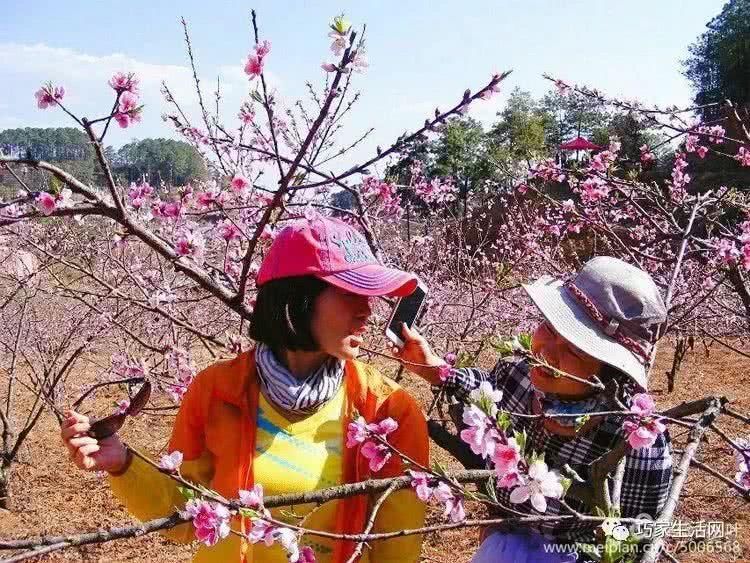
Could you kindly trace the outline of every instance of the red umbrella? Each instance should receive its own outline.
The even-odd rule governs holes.
[[[600,150],[604,148],[591,142],[590,141],[579,136],[579,137],[565,143],[561,144],[559,148],[562,150],[569,150],[573,151],[584,150]]]

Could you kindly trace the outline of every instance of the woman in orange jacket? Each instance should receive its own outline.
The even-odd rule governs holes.
[[[375,259],[360,232],[340,221],[319,216],[290,225],[279,233],[262,264],[256,282],[259,289],[249,335],[258,343],[255,349],[209,367],[197,376],[183,398],[169,445],[169,451],[183,453],[182,476],[232,499],[260,483],[266,495],[306,492],[375,477],[402,475],[404,468],[398,456],[391,456],[384,465],[364,458],[357,447],[345,447],[347,426],[357,415],[372,423],[391,417],[399,426],[387,436],[390,444],[419,463],[428,464],[428,440],[425,419],[413,398],[391,380],[380,375],[375,369],[356,360],[371,310],[368,297],[384,295],[405,296],[416,288],[416,276],[383,266]],[[113,492],[135,516],[144,520],[165,516],[186,505],[175,481],[128,451],[116,435],[99,440],[89,436],[89,418],[70,411],[61,432],[73,460],[81,469],[108,471]],[[363,532],[373,498],[363,495],[328,502],[316,509],[308,504],[271,512],[276,519],[285,519],[291,511],[297,517],[291,522],[313,530],[350,534]],[[287,553],[278,545],[251,544],[234,533],[212,546],[200,546],[194,561],[247,561],[268,563],[287,561]],[[393,493],[380,508],[372,531],[379,532],[422,527],[426,508],[409,489]],[[376,562],[416,561],[422,542],[418,535],[373,542],[360,560]],[[318,562],[344,562],[352,555],[355,543],[305,533],[302,543],[312,547]],[[168,537],[182,541],[194,540],[192,525],[184,524],[167,532]],[[246,534],[251,531],[244,519],[235,518],[231,528]]]

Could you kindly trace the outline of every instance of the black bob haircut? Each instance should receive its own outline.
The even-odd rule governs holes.
[[[256,302],[249,327],[249,337],[278,351],[285,349],[297,351],[317,351],[319,347],[312,333],[311,325],[316,299],[330,284],[312,276],[296,276],[269,281],[261,286],[256,297]]]

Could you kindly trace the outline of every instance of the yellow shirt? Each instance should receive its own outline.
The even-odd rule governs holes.
[[[255,481],[263,486],[265,496],[290,493],[303,493],[342,484],[342,450],[344,442],[341,420],[344,416],[345,396],[343,386],[335,396],[318,411],[298,422],[291,422],[272,406],[261,393],[259,400],[255,456],[253,465]],[[308,516],[315,504],[298,505],[270,510],[276,519],[316,530],[330,530],[334,528],[336,509],[338,501],[334,500],[324,504]],[[304,535],[302,545],[310,545],[315,552],[317,561],[321,563],[329,562],[333,551],[332,540],[318,536]],[[268,563],[287,563],[285,551],[278,545],[269,547],[259,544],[254,547],[254,556]]]

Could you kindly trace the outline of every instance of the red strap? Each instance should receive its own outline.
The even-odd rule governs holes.
[[[566,282],[564,285],[578,302],[586,311],[589,316],[600,325],[605,333],[641,359],[646,366],[650,363],[650,355],[649,350],[636,340],[623,334],[620,330],[619,321],[602,313],[583,291],[582,291],[572,282]]]

